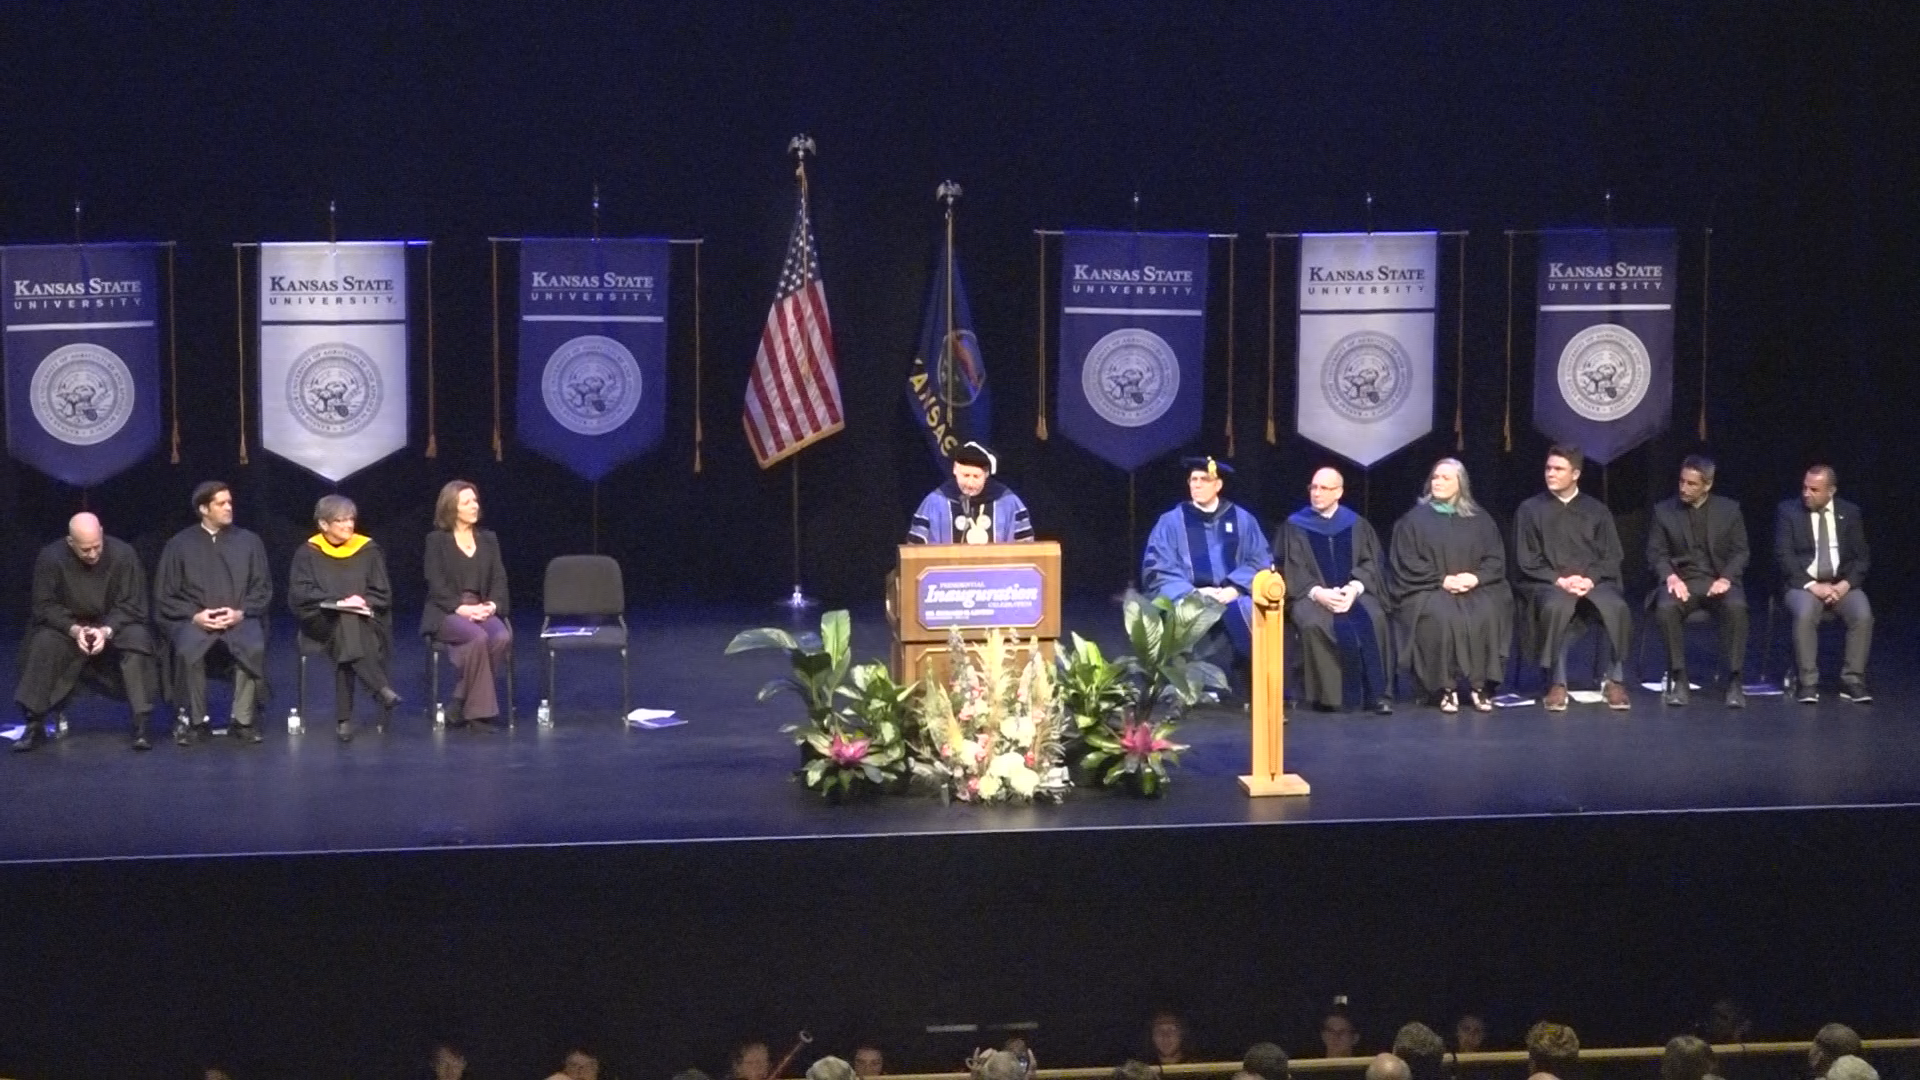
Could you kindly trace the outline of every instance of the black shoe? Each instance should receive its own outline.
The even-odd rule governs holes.
[[[1686,675],[1682,672],[1668,674],[1662,700],[1666,706],[1683,707],[1690,703],[1690,688]]]
[[[1817,704],[1819,700],[1819,692],[1815,684],[1802,682],[1794,695],[1796,702],[1804,704]]]
[[[13,746],[13,752],[20,753],[29,752],[37,748],[45,740],[44,719],[30,716],[26,719],[23,733]]]
[[[350,743],[353,738],[353,726],[351,720],[337,721],[336,728],[337,739],[343,743]]]
[[[1372,711],[1377,715],[1386,716],[1392,714],[1393,710],[1392,698],[1387,695],[1382,695],[1373,702]]]
[[[1729,679],[1725,696],[1725,706],[1730,709],[1744,709],[1748,701],[1741,676],[1736,673]]]
[[[143,714],[136,714],[133,724],[133,737],[131,745],[135,751],[146,751],[151,749],[151,744],[148,738],[148,718]]]
[[[263,733],[258,723],[252,722],[243,723],[236,720],[231,723],[229,730],[230,735],[244,745],[258,744],[263,742]]]
[[[1842,688],[1839,695],[1842,700],[1857,704],[1869,704],[1874,699],[1863,681],[1843,681]]]
[[[381,689],[374,694],[375,701],[384,709],[390,711],[402,701],[401,696],[389,686]]]
[[[453,729],[464,728],[468,726],[468,721],[464,714],[464,699],[453,697],[447,703],[445,709],[446,727]]]

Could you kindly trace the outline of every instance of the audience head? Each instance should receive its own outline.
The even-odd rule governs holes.
[[[1364,1072],[1364,1080],[1411,1080],[1412,1075],[1408,1063],[1392,1053],[1382,1053],[1373,1057]]]
[[[1815,1078],[1827,1075],[1829,1067],[1841,1057],[1859,1054],[1862,1047],[1860,1037],[1855,1030],[1845,1024],[1829,1023],[1820,1028],[1813,1040],[1813,1045],[1809,1053],[1809,1071]]]
[[[461,1052],[451,1044],[442,1042],[434,1046],[430,1059],[430,1064],[435,1080],[461,1080],[467,1068],[467,1061]]]
[[[1713,487],[1717,467],[1713,459],[1704,455],[1694,454],[1685,458],[1680,466],[1678,490],[1679,498],[1688,505],[1699,505],[1707,496]]]
[[[1344,478],[1338,470],[1330,467],[1323,467],[1315,471],[1310,481],[1309,492],[1309,504],[1316,513],[1329,514],[1340,504],[1344,494]]]
[[[1187,1029],[1184,1020],[1176,1013],[1170,1010],[1162,1010],[1154,1014],[1150,1022],[1149,1035],[1152,1049],[1159,1064],[1175,1064],[1184,1060]]]
[[[595,1055],[585,1050],[576,1048],[570,1051],[565,1057],[560,1075],[570,1080],[599,1080],[600,1062]]]
[[[1835,1060],[1825,1073],[1825,1080],[1879,1080],[1879,1074],[1873,1066],[1860,1057],[1851,1054],[1842,1056]]]
[[[1802,497],[1804,506],[1810,511],[1824,510],[1831,501],[1837,489],[1837,474],[1833,468],[1822,463],[1809,468],[1803,478]]]
[[[1745,1042],[1752,1025],[1745,1010],[1738,1002],[1729,997],[1722,997],[1712,1003],[1702,1033],[1708,1042],[1721,1044]]]
[[[436,501],[434,519],[437,530],[452,532],[458,526],[473,527],[480,519],[480,504],[476,487],[473,483],[462,480],[452,480],[443,486]]]
[[[961,493],[969,498],[977,496],[983,491],[987,481],[997,470],[997,457],[979,442],[968,442],[955,450],[951,457],[953,478]]]
[[[343,495],[331,494],[318,499],[315,508],[315,520],[320,533],[332,544],[343,544],[354,535],[357,522],[357,507],[353,500]]]
[[[969,1070],[974,1080],[1025,1080],[1028,1070],[1027,1059],[1021,1055],[1004,1050],[978,1051],[968,1062]],[[1155,1075],[1148,1069],[1146,1075],[1142,1080],[1150,1080]]]
[[[1330,1058],[1354,1057],[1359,1038],[1359,1033],[1342,998],[1337,1000],[1335,1005],[1324,1014],[1320,1028],[1320,1037],[1323,1047],[1323,1056]]]
[[[1548,490],[1557,495],[1565,495],[1577,489],[1578,481],[1584,465],[1584,454],[1580,449],[1569,444],[1556,443],[1548,449],[1545,465],[1545,480]]]
[[[674,1074],[669,1080],[713,1080],[704,1070],[695,1068],[688,1068]]]
[[[810,1066],[805,1074],[806,1080],[855,1080],[856,1075],[853,1066],[840,1057],[830,1055],[819,1059]]]
[[[882,1047],[876,1041],[865,1041],[856,1046],[852,1061],[853,1072],[863,1080],[885,1074],[885,1059]]]
[[[1114,1070],[1111,1080],[1160,1080],[1159,1074],[1153,1067],[1136,1060],[1129,1060]],[[988,1076],[975,1072],[976,1080],[1003,1080],[999,1077]]]
[[[730,1056],[730,1077],[734,1080],[767,1080],[771,1070],[769,1047],[761,1040],[748,1040],[737,1045]]]
[[[1569,1068],[1578,1059],[1579,1043],[1576,1032],[1567,1025],[1543,1021],[1533,1025],[1525,1035],[1529,1072],[1545,1072],[1565,1077]]]
[[[1712,1073],[1714,1062],[1711,1046],[1703,1039],[1688,1034],[1672,1038],[1666,1045],[1660,1067],[1660,1080],[1701,1080]]]
[[[1444,1042],[1437,1033],[1422,1023],[1415,1022],[1404,1025],[1397,1033],[1392,1048],[1392,1054],[1404,1061],[1414,1080],[1441,1080],[1444,1074],[1446,1048]]]
[[[1456,1053],[1472,1053],[1481,1051],[1485,1047],[1487,1031],[1484,1020],[1480,1015],[1473,1013],[1464,1013],[1458,1019],[1455,1027]]]
[[[1456,514],[1464,517],[1473,516],[1479,510],[1472,497],[1469,476],[1462,462],[1453,458],[1444,458],[1436,462],[1429,475],[1419,502],[1429,505],[1450,505]]]
[[[202,482],[195,487],[191,497],[192,505],[202,524],[217,531],[233,524],[233,501],[230,488],[224,481],[211,480]]]
[[[1288,1056],[1284,1049],[1271,1042],[1260,1042],[1247,1049],[1241,1070],[1266,1080],[1288,1080],[1290,1064]]]
[[[73,516],[69,521],[68,545],[80,562],[90,566],[98,563],[104,553],[104,532],[100,520],[92,513],[83,512]]]

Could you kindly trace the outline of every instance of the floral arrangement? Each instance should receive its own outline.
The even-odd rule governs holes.
[[[1029,642],[1022,662],[1014,640],[995,628],[976,651],[968,648],[956,629],[948,641],[949,676],[945,683],[927,679],[921,696],[920,729],[923,737],[912,764],[915,774],[936,784],[944,798],[970,803],[1061,801],[1071,787],[1064,761],[1063,735],[1069,722],[1062,711],[1050,664],[1042,656],[1037,641]]]

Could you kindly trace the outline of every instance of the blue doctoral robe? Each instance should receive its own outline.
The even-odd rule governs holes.
[[[955,528],[956,518],[977,516],[985,508],[990,514],[992,524],[989,542],[1026,542],[1034,539],[1029,511],[1021,499],[1001,482],[990,478],[978,496],[970,498],[962,494],[954,481],[950,480],[928,494],[916,509],[906,542],[920,544],[965,543],[965,530]]]
[[[1148,538],[1142,565],[1142,586],[1148,596],[1176,600],[1200,587],[1232,586],[1241,592],[1220,621],[1239,656],[1250,655],[1251,589],[1255,574],[1271,567],[1273,559],[1266,537],[1253,514],[1224,498],[1210,514],[1188,501],[1160,516]]]
[[[1378,537],[1368,522],[1347,507],[1340,506],[1327,518],[1307,506],[1290,516],[1282,527],[1281,559],[1293,620],[1301,638],[1303,679],[1308,699],[1326,708],[1345,705],[1346,691],[1356,690],[1355,704],[1391,691],[1386,671],[1386,617],[1379,598],[1385,595]],[[1335,615],[1310,598],[1314,587],[1339,588],[1358,580],[1364,588],[1349,611]],[[1357,661],[1356,680],[1343,679],[1344,659]]]

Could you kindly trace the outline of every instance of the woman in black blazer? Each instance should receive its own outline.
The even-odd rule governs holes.
[[[481,509],[475,484],[455,479],[444,486],[436,502],[435,530],[426,537],[423,563],[428,593],[420,632],[446,645],[459,676],[450,704],[448,725],[485,724],[499,715],[500,709],[494,682],[494,669],[507,660],[512,635],[502,618],[509,613],[510,603],[507,576],[494,532],[478,527]]]

